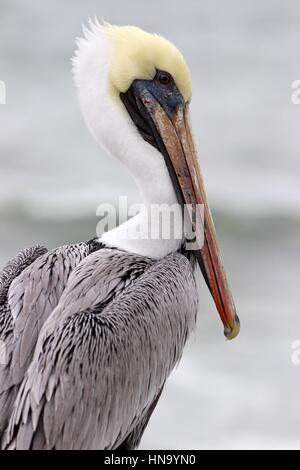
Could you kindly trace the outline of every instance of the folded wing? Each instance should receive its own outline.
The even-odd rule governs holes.
[[[189,261],[182,255],[174,253],[156,262],[122,252],[106,253],[102,251],[91,255],[74,270],[58,305],[43,327],[39,337],[33,360],[23,381],[16,399],[11,419],[2,444],[3,448],[22,449],[115,449],[131,438],[137,445],[145,427],[151,407],[155,403],[168,376],[180,358],[188,335],[194,326],[197,307],[197,294],[193,272]]]

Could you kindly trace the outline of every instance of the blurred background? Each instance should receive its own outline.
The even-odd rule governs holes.
[[[139,201],[139,194],[124,168],[100,150],[84,126],[72,82],[70,59],[73,53],[75,37],[81,34],[81,24],[95,15],[112,23],[137,25],[149,31],[162,34],[175,43],[185,55],[193,76],[193,125],[198,144],[201,163],[229,278],[242,324],[240,336],[234,342],[225,342],[220,322],[205,285],[199,275],[200,307],[196,332],[190,339],[179,367],[171,376],[142,441],[142,448],[196,449],[279,448],[300,448],[300,367],[292,364],[292,343],[300,337],[300,107],[291,102],[291,83],[300,78],[300,5],[298,0],[250,0],[242,2],[238,0],[188,0],[140,1],[102,0],[28,1],[0,0],[0,77],[7,85],[7,104],[0,107],[0,266],[23,248],[39,242],[51,247],[94,237],[97,222],[96,209],[99,203],[115,201],[118,194],[127,194],[132,202]]]

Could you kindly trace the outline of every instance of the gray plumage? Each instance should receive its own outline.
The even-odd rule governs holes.
[[[9,345],[8,364],[0,369],[0,398],[2,431],[2,447],[8,449],[109,449],[137,447],[168,376],[180,358],[187,338],[195,323],[197,307],[197,293],[192,267],[186,256],[175,252],[159,261],[101,246],[96,252],[93,244],[83,243],[40,254],[37,259],[30,259],[18,271],[14,280],[6,282],[6,294],[1,297],[3,315],[1,319],[0,332],[4,331],[3,323],[10,323],[8,336],[2,336]],[[4,274],[0,279],[9,278]]]
[[[7,265],[0,274],[0,340],[5,346],[5,364],[0,364],[0,436],[8,422],[14,400],[16,396],[17,389],[16,384],[13,379],[13,371],[11,367],[12,356],[14,349],[14,325],[10,307],[8,301],[8,295],[9,289],[13,281],[29,266],[37,259],[48,251],[46,248],[38,246],[25,250],[7,264]]]
[[[89,245],[83,244],[66,246],[48,252],[45,247],[36,247],[24,250],[5,267],[0,276],[0,340],[4,342],[6,351],[6,364],[0,364],[0,434],[7,424],[12,410],[12,406],[19,386],[31,361],[39,332],[44,321],[56,306],[73,267],[89,254]]]

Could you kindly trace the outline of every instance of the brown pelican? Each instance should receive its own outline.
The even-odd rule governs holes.
[[[49,251],[42,247],[27,249],[10,262],[0,275],[0,339],[5,344],[6,360],[0,370],[0,426],[2,449],[128,449],[137,447],[169,375],[181,356],[186,340],[194,326],[197,308],[197,292],[194,276],[194,258],[198,261],[223,323],[226,337],[232,340],[239,332],[239,323],[222,264],[189,124],[188,110],[191,97],[191,81],[189,71],[181,54],[169,41],[131,26],[119,27],[95,22],[79,41],[74,61],[74,75],[81,108],[87,125],[97,141],[130,169],[144,197],[144,210],[127,222],[91,241],[65,246]],[[193,251],[187,251],[184,238],[130,238],[128,228],[146,224],[146,216],[151,204],[177,205],[181,212],[184,204],[204,204],[204,217],[196,231],[204,227],[204,244]]]

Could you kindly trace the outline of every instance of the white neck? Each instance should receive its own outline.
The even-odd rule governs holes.
[[[108,89],[109,72],[112,54],[111,47],[104,36],[90,32],[85,39],[79,40],[77,53],[74,59],[74,77],[82,112],[87,126],[97,141],[106,151],[119,159],[131,172],[139,188],[143,198],[144,206],[140,213],[115,229],[105,233],[101,238],[106,244],[128,251],[155,258],[163,257],[179,248],[182,242],[181,231],[181,212],[178,206],[175,211],[175,227],[171,227],[171,237],[162,236],[157,239],[143,237],[149,226],[149,217],[152,204],[163,204],[167,205],[162,209],[162,218],[168,217],[168,206],[178,203],[164,159],[159,151],[143,140],[122,103],[117,102],[109,96]],[[134,231],[135,237],[131,236]]]
[[[172,186],[169,185],[170,179],[168,174],[165,179],[159,178],[160,182],[170,194],[165,194],[166,198],[159,199],[158,195],[154,191],[150,194],[143,194],[144,200],[142,207],[139,213],[124,223],[114,229],[107,232],[102,235],[101,239],[106,245],[114,247],[130,252],[135,253],[152,258],[161,258],[172,252],[177,251],[182,244],[182,216],[181,209],[177,202]]]

